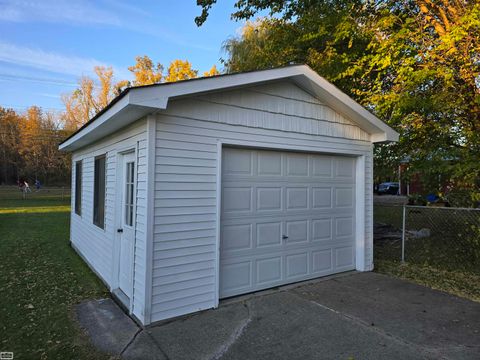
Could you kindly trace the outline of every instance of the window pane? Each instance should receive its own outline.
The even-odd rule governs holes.
[[[134,185],[133,183],[129,185],[130,191],[130,195],[129,204],[133,205],[134,201]]]
[[[130,187],[127,185],[129,184],[126,184],[125,189],[125,204],[129,205],[130,193],[129,195]]]
[[[82,161],[77,161],[75,165],[75,213],[79,215],[81,215],[82,195]]]
[[[105,203],[105,155],[103,155],[95,158],[94,177],[94,199],[93,220],[94,224],[98,226],[103,229],[104,227]]]

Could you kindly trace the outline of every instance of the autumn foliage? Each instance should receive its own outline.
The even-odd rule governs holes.
[[[153,62],[147,55],[136,57],[135,64],[127,68],[132,74],[132,80],[121,79],[117,80],[112,68],[99,66],[93,68],[96,78],[85,76],[79,77],[77,89],[68,94],[63,94],[62,99],[65,108],[61,113],[45,112],[39,107],[33,106],[23,113],[19,113],[13,110],[0,107],[0,184],[11,184],[19,180],[26,180],[32,183],[37,179],[45,184],[69,184],[70,162],[69,155],[58,151],[58,144],[103,109],[117,96],[128,87],[191,79],[198,77],[198,70],[192,68],[192,64],[186,60],[174,60],[170,64],[165,74],[163,64]],[[219,74],[214,65],[209,71],[205,72],[202,76],[211,76]]]
[[[224,47],[227,56],[223,60],[227,72],[254,70],[304,62],[401,133],[400,143],[375,146],[375,174],[380,181],[382,173],[397,177],[393,172],[402,161],[409,164],[405,177],[419,173],[427,191],[438,192],[442,187],[438,178],[447,179],[458,188],[470,189],[475,201],[480,201],[480,1],[449,0],[413,0],[405,1],[383,0],[253,0],[235,2],[236,10],[230,15],[237,20],[248,20],[240,35],[226,40]],[[198,0],[203,12],[196,19],[198,26],[206,21],[210,10],[217,0]],[[270,16],[254,19],[260,13]]]

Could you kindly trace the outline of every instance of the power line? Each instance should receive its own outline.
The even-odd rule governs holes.
[[[0,107],[8,108],[12,109],[23,110],[27,110],[33,106],[46,110],[62,111],[66,110],[63,108],[45,107],[44,107],[36,105],[22,105],[0,104]]]
[[[18,81],[16,80],[24,81],[44,83],[46,83],[54,85],[64,86],[77,87],[78,85],[77,83],[73,83],[73,82],[56,78],[48,78],[38,77],[19,75],[14,75],[6,73],[0,73],[0,79],[6,80],[9,81]]]

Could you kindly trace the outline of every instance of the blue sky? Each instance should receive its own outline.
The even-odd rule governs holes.
[[[37,105],[49,110],[62,110],[61,94],[72,91],[79,77],[83,75],[91,76],[94,65],[112,66],[117,79],[132,78],[126,67],[134,64],[136,55],[146,55],[166,66],[174,59],[188,59],[200,73],[207,70],[215,63],[219,67],[219,59],[222,55],[221,46],[224,40],[236,34],[242,23],[231,21],[230,16],[235,0],[221,0],[212,10],[208,21],[198,29],[193,20],[201,12],[195,0],[140,0],[134,1],[118,0],[0,0],[0,106],[22,110],[31,105]]]

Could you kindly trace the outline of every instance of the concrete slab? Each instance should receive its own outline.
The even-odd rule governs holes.
[[[132,319],[125,314],[112,299],[101,299],[88,301],[81,303],[76,306],[76,315],[81,327],[87,332],[93,345],[102,351],[114,355],[120,355],[138,332],[139,328]]]
[[[220,359],[228,349],[238,338],[242,336],[251,320],[251,316],[248,305],[242,301],[237,303],[221,307],[213,311],[206,311],[196,315],[169,323],[161,326],[149,328],[148,331],[169,359]]]
[[[244,334],[231,346],[222,359],[370,359],[399,359],[429,359],[426,355],[400,341],[392,338],[368,325],[347,319],[336,313],[317,305],[290,292],[282,292],[277,294],[253,299],[250,305],[253,316],[252,320]]]
[[[367,324],[372,324],[383,331],[440,357],[470,359],[480,358],[480,304],[414,284],[375,273],[360,273],[355,275],[336,279],[326,282],[304,286],[297,288],[293,292],[302,297],[338,312],[344,316],[357,319]]]
[[[222,302],[219,309],[207,311],[148,328],[139,332],[138,327],[110,300],[86,302],[77,306],[77,314],[82,327],[86,329],[94,343],[98,348],[126,359],[257,359],[386,359],[480,359],[480,304],[407,282],[374,273],[352,273],[322,281],[307,282],[295,287],[287,287],[280,291],[272,291]]]
[[[137,334],[131,343],[125,350],[122,354],[122,359],[129,360],[167,360],[166,356],[156,344],[147,331],[143,331]]]

